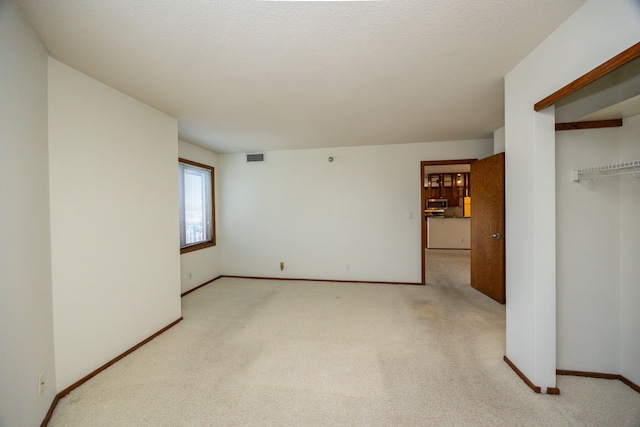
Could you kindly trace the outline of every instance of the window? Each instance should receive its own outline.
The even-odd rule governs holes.
[[[183,159],[179,159],[179,204],[180,226],[180,247],[181,253],[185,253],[215,245],[214,168],[209,166]]]

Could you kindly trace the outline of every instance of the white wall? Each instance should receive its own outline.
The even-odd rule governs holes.
[[[428,219],[427,244],[427,248],[432,249],[470,249],[471,223],[471,218],[451,218],[433,217]]]
[[[42,422],[56,393],[52,311],[47,142],[47,56],[12,2],[0,1],[0,8],[0,147],[0,265],[0,426],[35,426]],[[45,384],[42,396],[38,397],[38,377],[41,371],[45,373]]]
[[[557,255],[557,364],[559,369],[607,373],[619,373],[620,323],[619,259],[620,230],[619,211],[620,201],[618,180],[603,180],[593,183],[585,181],[575,182],[571,179],[571,170],[618,163],[619,128],[607,128],[556,132]]]
[[[640,159],[640,116],[624,119],[624,127],[575,131],[557,133],[557,223],[558,233],[557,255],[558,369],[621,374],[637,384],[640,383],[640,315],[637,308],[640,303],[640,267],[637,261],[640,257],[638,213],[640,206],[640,181],[632,177],[624,177],[600,180],[594,183],[583,181],[574,184],[569,177],[570,170]],[[603,214],[599,206],[607,206],[607,213]]]
[[[589,0],[505,77],[506,194],[507,294],[507,355],[534,383],[544,388],[555,386],[556,352],[555,223],[555,160],[554,111],[552,107],[538,113],[533,111],[533,104],[637,42],[640,37],[640,4],[634,0]]]
[[[177,319],[181,316],[177,173],[178,148],[176,120],[54,60],[49,58],[49,145],[54,322],[57,386],[61,390]]]
[[[402,282],[420,283],[421,279],[421,204],[420,160],[483,158],[493,153],[493,140],[424,143],[381,146],[279,151],[267,152],[265,163],[247,163],[244,154],[220,154],[220,207],[219,237],[223,274],[274,277]],[[284,272],[279,269],[280,261],[285,262]],[[328,156],[333,156],[334,162],[328,162]]]
[[[183,293],[215,278],[220,276],[220,259],[219,240],[215,246],[199,250],[186,253],[180,256],[181,272],[181,292]],[[219,202],[218,154],[185,141],[179,140],[178,150],[180,155],[178,157],[215,167],[214,174],[215,208],[216,228],[218,228],[219,218],[218,208]]]
[[[507,356],[535,384],[542,387],[555,387],[555,205],[553,136],[553,111],[542,113],[535,117],[528,117],[537,96],[525,91],[514,91],[513,87],[520,87],[529,78],[510,74],[505,80],[507,89],[505,114],[506,156],[505,175],[506,219],[506,290]]]
[[[505,138],[505,127],[503,127],[493,132],[495,133],[494,134],[494,154],[505,152],[506,143]]]
[[[620,179],[620,329],[620,373],[636,384],[640,385],[640,309],[640,262],[640,224],[638,220],[640,209],[640,179],[628,179]],[[620,162],[625,162],[633,160],[640,160],[640,115],[623,120],[623,126],[620,130]]]

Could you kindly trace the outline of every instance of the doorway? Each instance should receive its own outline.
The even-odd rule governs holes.
[[[461,249],[458,245],[445,241],[435,243],[433,238],[437,235],[432,226],[432,235],[428,234],[428,221],[430,217],[433,225],[449,227],[453,226],[456,229],[445,231],[442,235],[454,235],[465,231],[455,231],[459,227],[464,227],[464,206],[464,198],[470,194],[470,164],[477,159],[421,161],[421,217],[422,231],[421,248],[422,270],[422,284],[427,285],[427,251],[433,251],[434,269],[433,273],[439,277],[446,275],[448,270],[454,274],[461,267],[468,266],[469,249]],[[443,207],[446,199],[446,207],[442,213],[440,209],[434,208],[427,213],[429,205],[426,201],[435,199],[440,200],[440,206]],[[445,217],[449,219],[460,219],[454,226],[452,220],[446,223],[437,221],[446,221]]]

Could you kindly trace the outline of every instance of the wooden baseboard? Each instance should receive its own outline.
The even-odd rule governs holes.
[[[619,380],[640,394],[640,386],[634,383],[625,377],[621,375],[617,374],[613,374],[593,372],[584,371],[564,370],[557,370],[556,373],[558,375],[575,376],[613,380]]]
[[[181,294],[181,297],[183,297],[196,290],[219,279],[224,276],[217,276],[217,277],[206,282],[191,289]]]
[[[55,397],[48,412],[47,413],[40,427],[46,427],[58,402],[70,392],[84,383],[101,372],[125,357],[147,343],[163,333],[184,319],[181,317],[160,330],[115,358],[95,370],[78,381],[58,393]]]
[[[54,398],[52,403],[42,423],[41,422],[41,427],[46,427],[50,419],[57,404],[60,399],[59,394],[54,397]]]
[[[533,384],[508,358],[505,354],[503,359],[525,383],[528,386],[536,393],[541,393],[541,389],[540,387]],[[559,390],[557,389],[557,393],[551,393],[554,394],[559,394]]]
[[[398,282],[376,281],[345,280],[333,280],[319,279],[297,278],[266,277],[258,276],[244,276],[228,275],[224,275],[219,277],[229,278],[250,279],[264,280],[283,281],[299,281],[318,282],[341,283],[377,284],[398,285],[424,286],[424,284],[417,282]]]
[[[583,371],[565,370],[556,370],[556,375],[575,376],[586,377],[604,379],[619,379],[620,376],[615,374],[611,374],[592,372]]]
[[[634,383],[625,377],[621,375],[619,379],[628,386],[637,392],[640,393],[640,387],[639,385]]]
[[[566,370],[556,370],[556,375],[576,376],[602,379],[619,380],[640,394],[640,386],[634,383],[622,375],[582,371]],[[505,355],[504,360],[529,387],[536,393],[541,393],[541,388],[533,384]],[[547,394],[556,395],[560,394],[560,389],[555,387],[546,389]]]

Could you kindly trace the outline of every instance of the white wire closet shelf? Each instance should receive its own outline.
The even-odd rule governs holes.
[[[576,169],[572,170],[572,179],[577,182],[583,180],[590,182],[592,182],[602,178],[626,175],[631,175],[636,178],[640,178],[640,160],[636,160],[627,162],[583,169]]]

